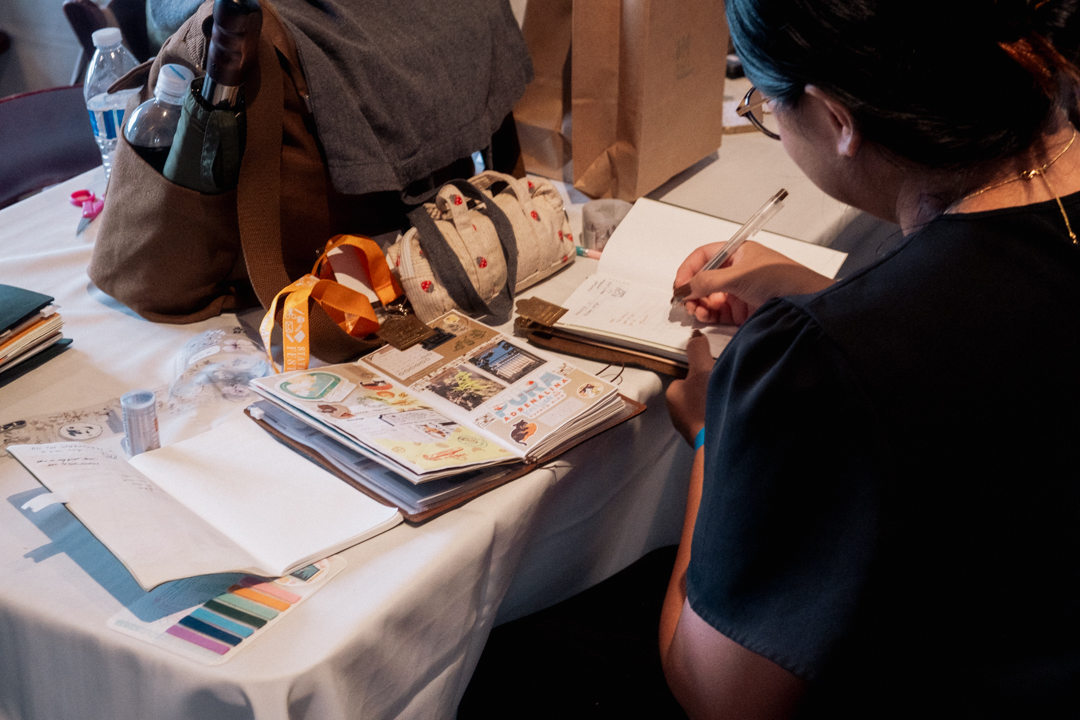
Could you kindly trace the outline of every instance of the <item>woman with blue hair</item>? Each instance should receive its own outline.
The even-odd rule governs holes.
[[[691,717],[1080,717],[1080,484],[1076,458],[1080,435],[1080,161],[1076,25],[1073,0],[728,0],[727,13],[734,44],[754,88],[744,110],[757,122],[760,102],[770,102],[785,150],[814,182],[831,196],[900,226],[904,240],[876,263],[836,283],[750,242],[724,268],[697,273],[716,246],[702,247],[684,262],[675,285],[694,279],[686,307],[702,321],[745,323],[714,366],[703,338],[690,342],[690,376],[671,385],[667,398],[674,423],[696,450],[686,524],[661,623],[661,655],[669,685]]]

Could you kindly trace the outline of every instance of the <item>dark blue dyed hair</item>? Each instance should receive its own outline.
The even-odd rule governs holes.
[[[847,105],[865,136],[900,157],[931,168],[964,168],[1023,152],[1054,119],[1057,108],[1063,108],[1077,124],[1077,57],[1076,0],[760,0],[727,0],[727,14],[732,40],[749,78],[763,93],[784,105],[797,104],[807,84],[815,85]]]

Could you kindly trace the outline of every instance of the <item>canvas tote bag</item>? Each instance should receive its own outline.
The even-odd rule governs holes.
[[[716,150],[721,145],[723,100],[728,34],[723,3],[712,0],[529,0],[523,29],[532,55],[536,77],[515,109],[527,171],[563,180],[567,144],[571,149],[573,186],[591,197],[635,200]],[[572,130],[568,137],[564,130],[563,112],[569,95]],[[569,77],[564,71],[568,51],[571,57]],[[566,42],[569,10],[570,42]]]
[[[98,287],[151,321],[173,323],[196,322],[236,308],[260,303],[269,308],[278,291],[307,272],[340,221],[334,214],[334,200],[306,104],[307,89],[293,39],[270,3],[262,2],[264,18],[257,56],[245,80],[246,145],[237,189],[219,194],[203,194],[171,183],[140,158],[124,139],[119,143],[97,241],[88,271]],[[207,42],[206,32],[214,4],[207,2],[167,41],[152,64],[144,64],[118,82],[143,89],[131,102],[132,106],[148,97],[162,63],[174,62],[200,68]],[[378,341],[354,337],[342,330],[317,304],[311,308],[310,331],[312,352],[328,362],[339,362],[379,346]]]

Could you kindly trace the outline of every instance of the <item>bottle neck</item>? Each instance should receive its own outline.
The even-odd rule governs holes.
[[[91,74],[96,66],[105,66],[117,72],[122,75],[130,68],[125,68],[125,63],[133,67],[137,64],[131,56],[126,51],[122,44],[118,44],[110,46],[97,48],[95,54],[91,60],[89,71]],[[131,58],[127,63],[124,62],[127,58]]]
[[[155,99],[158,103],[181,106],[184,101],[184,96],[177,96],[161,90],[155,90]]]

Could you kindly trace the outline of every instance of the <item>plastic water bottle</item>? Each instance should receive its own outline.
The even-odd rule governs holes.
[[[192,71],[182,65],[166,64],[161,66],[154,91],[155,97],[141,104],[132,112],[124,131],[125,137],[139,155],[160,173],[165,165],[182,112],[182,105],[194,75]]]
[[[106,91],[119,78],[137,66],[137,61],[123,45],[120,29],[111,27],[94,31],[92,38],[96,49],[88,68],[84,89],[84,95],[94,134],[102,154],[103,164],[107,181],[111,172],[112,163],[128,99],[139,90],[133,89],[110,94]]]

